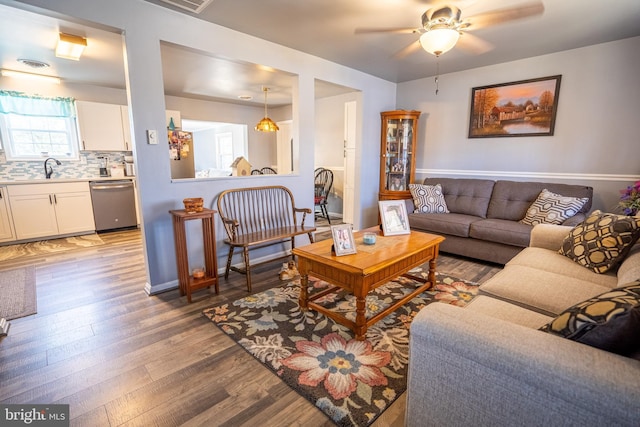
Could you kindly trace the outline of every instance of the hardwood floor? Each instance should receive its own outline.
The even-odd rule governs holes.
[[[72,426],[201,426],[280,426],[289,425],[312,426],[333,426],[324,414],[286,385],[204,317],[201,313],[204,308],[247,296],[244,276],[232,272],[227,282],[222,277],[219,296],[205,290],[194,293],[191,305],[176,290],[150,297],[143,291],[146,277],[139,230],[101,234],[106,245],[56,254],[0,262],[0,270],[25,265],[36,265],[37,298],[38,310],[36,315],[13,320],[9,335],[0,341],[0,403],[69,403]],[[464,279],[482,282],[500,270],[499,266],[440,255],[438,270]],[[279,285],[278,273],[282,260],[253,268],[254,293]],[[402,426],[404,421],[404,399],[400,398],[376,422],[373,426]]]

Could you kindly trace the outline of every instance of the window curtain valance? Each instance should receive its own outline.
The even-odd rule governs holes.
[[[0,91],[0,114],[14,114],[26,116],[55,117],[76,117],[75,100],[74,98],[57,97],[53,98],[30,95],[25,94],[21,92],[7,91]]]

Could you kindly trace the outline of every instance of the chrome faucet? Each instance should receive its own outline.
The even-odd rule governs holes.
[[[44,165],[45,175],[46,179],[50,179],[52,174],[53,174],[53,168],[50,166],[47,167],[47,164],[49,160],[54,160],[57,165],[61,165],[61,162],[54,158],[50,158],[52,157],[45,159]]]

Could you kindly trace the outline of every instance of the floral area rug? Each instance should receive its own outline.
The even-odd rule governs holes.
[[[477,294],[477,284],[438,274],[435,288],[418,296],[369,328],[364,341],[357,341],[349,329],[312,310],[301,312],[298,303],[300,280],[295,279],[283,286],[245,297],[231,303],[205,309],[203,314],[208,318],[290,386],[320,409],[338,426],[368,426],[405,391],[408,359],[409,325],[421,308],[433,302],[442,302],[464,306]],[[407,277],[400,277],[374,290],[366,299],[367,319],[415,288],[418,282]],[[327,295],[316,301],[355,320],[355,297],[340,292]],[[310,295],[329,287],[326,282],[310,278]],[[427,274],[419,268],[410,273],[419,277]]]

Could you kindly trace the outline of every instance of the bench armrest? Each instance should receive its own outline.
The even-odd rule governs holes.
[[[222,218],[222,221],[229,238],[232,240],[236,240],[236,231],[239,226],[239,222],[237,220],[233,219],[226,219]]]
[[[311,214],[312,212],[313,211],[309,208],[299,208],[293,207],[294,213],[303,213],[301,221],[301,226],[304,227],[307,213],[308,214]]]

